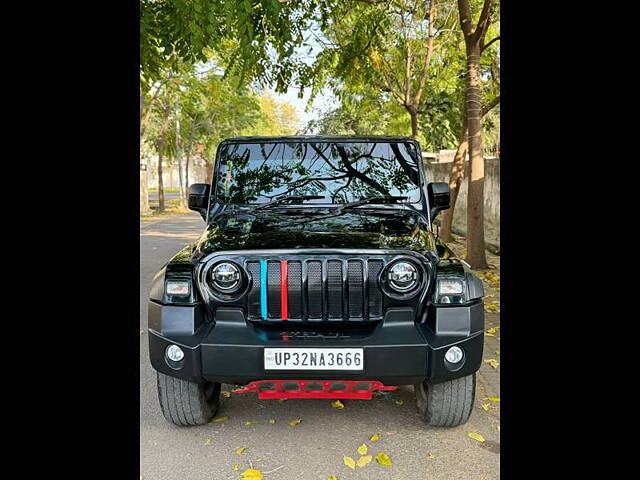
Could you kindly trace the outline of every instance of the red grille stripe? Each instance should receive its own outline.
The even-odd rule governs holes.
[[[282,320],[288,320],[288,277],[287,272],[288,268],[288,262],[285,260],[280,260],[281,294],[281,312]]]

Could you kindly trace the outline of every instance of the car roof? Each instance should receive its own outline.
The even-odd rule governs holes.
[[[297,135],[295,136],[249,136],[237,137],[226,139],[220,143],[251,143],[258,142],[263,143],[286,142],[377,142],[416,142],[412,137],[396,136],[360,136],[338,135]]]

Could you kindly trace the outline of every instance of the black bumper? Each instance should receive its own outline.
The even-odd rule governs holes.
[[[306,329],[296,325],[287,325],[286,321],[276,326],[263,327],[246,322],[241,310],[218,310],[215,322],[205,322],[199,307],[165,306],[150,301],[149,306],[149,347],[152,366],[157,370],[168,375],[199,381],[205,380],[233,384],[244,384],[256,380],[281,379],[354,380],[377,380],[387,385],[415,384],[427,380],[435,383],[467,375],[477,371],[482,362],[484,319],[482,302],[467,306],[433,309],[430,318],[422,324],[414,323],[414,311],[410,308],[389,309],[383,321],[369,327],[347,327],[343,325],[331,325],[325,328]],[[329,347],[333,348],[360,347],[364,349],[364,371],[264,371],[263,352],[265,347]],[[177,344],[185,353],[178,369],[170,367],[164,354],[169,344]],[[451,366],[444,358],[445,352],[453,345],[459,346],[465,352],[462,365]]]

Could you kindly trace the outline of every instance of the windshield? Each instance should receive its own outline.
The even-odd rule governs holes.
[[[265,203],[284,195],[316,195],[322,198],[304,200],[304,204],[341,204],[369,197],[396,196],[408,197],[402,203],[414,203],[420,200],[419,178],[416,148],[409,142],[308,142],[266,143],[224,143],[219,150],[219,167],[216,192],[219,202],[239,204]]]

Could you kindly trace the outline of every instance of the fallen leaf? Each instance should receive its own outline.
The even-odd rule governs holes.
[[[372,456],[370,455],[365,455],[360,457],[356,464],[359,468],[361,468],[365,466],[371,462],[372,460]]]
[[[235,452],[237,455],[241,455],[247,448],[248,447],[242,447],[237,449],[236,448]]]
[[[435,455],[433,453],[429,452],[426,456],[427,459],[434,459],[435,457]]]
[[[495,354],[499,356],[500,354],[500,350],[495,350]]]
[[[467,436],[479,442],[484,442],[485,440],[483,436],[477,433],[473,432],[469,432]]]
[[[344,408],[344,404],[338,399],[332,402],[331,403],[332,407],[341,409]]]
[[[343,459],[344,464],[348,467],[352,469],[355,469],[356,463],[354,459],[352,457],[344,456]]]
[[[482,399],[484,400],[488,400],[495,403],[499,403],[500,401],[500,397],[486,397]]]
[[[481,404],[482,408],[486,411],[490,410],[489,409],[489,405],[488,403],[486,403]]]
[[[227,398],[231,397],[231,392],[229,391],[222,391],[221,393],[223,397]]]
[[[379,440],[380,438],[378,434],[377,433],[371,436],[370,441],[375,442]]]
[[[338,478],[336,476],[332,475],[328,477],[327,476],[327,480],[338,480]]]
[[[494,369],[498,368],[499,364],[499,363],[497,360],[493,359],[488,359],[483,362],[490,364]]]
[[[359,448],[358,446],[357,452],[361,455],[366,455],[367,453],[368,448],[366,444],[362,444]]]
[[[276,422],[276,420],[274,419],[269,419],[268,422],[270,424],[275,424]]]
[[[250,425],[254,425],[258,423],[257,421],[246,421],[245,420],[244,425],[248,426]]]
[[[492,327],[485,332],[490,335],[495,335],[500,328],[501,327]]]
[[[288,422],[288,423],[291,427],[295,427],[297,425],[301,423],[302,419],[296,419]]]
[[[206,439],[204,445],[206,446],[211,444],[212,442],[210,438],[208,439]]]
[[[393,464],[390,458],[387,454],[383,453],[378,453],[376,456],[376,460],[380,465],[389,467]]]
[[[240,467],[240,465],[239,464],[235,464],[233,467],[234,472],[235,471],[238,471]]]
[[[404,403],[405,402],[401,399],[398,399],[394,400],[394,402],[396,405],[402,406]]]
[[[243,480],[262,480],[262,472],[258,470],[252,469],[248,469],[243,472],[241,478]]]
[[[211,423],[219,423],[227,421],[229,418],[229,416],[223,416],[221,417],[217,417],[212,420],[211,419]]]

